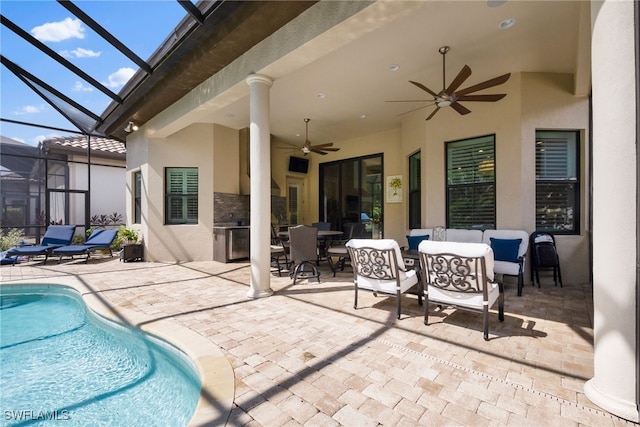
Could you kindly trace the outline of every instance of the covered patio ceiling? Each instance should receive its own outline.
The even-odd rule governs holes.
[[[95,129],[97,133],[123,140],[127,137],[123,129],[130,120],[143,125],[234,61],[245,63],[218,94],[196,110],[190,111],[170,126],[151,129],[160,138],[192,123],[215,123],[237,129],[249,127],[249,89],[244,80],[249,72],[264,73],[275,79],[271,94],[271,133],[282,141],[299,144],[304,140],[304,117],[311,117],[309,137],[315,143],[338,141],[400,127],[404,112],[421,106],[415,103],[390,103],[386,100],[425,99],[429,96],[408,82],[413,79],[438,92],[443,86],[443,62],[438,50],[442,45],[452,47],[446,58],[446,85],[451,81],[465,64],[470,66],[472,74],[461,87],[473,85],[505,73],[534,72],[574,74],[574,87],[566,89],[577,95],[587,95],[590,90],[590,4],[586,1],[487,1],[274,2],[219,2],[201,1],[184,17],[174,34],[184,36],[178,43],[170,38],[146,61],[152,68],[151,74],[142,67],[118,95],[123,102],[115,101],[101,114]],[[256,45],[270,37],[282,37],[282,31],[293,40],[289,53],[271,63],[251,62]],[[297,38],[296,25],[303,20],[307,26],[331,25],[311,39]],[[516,21],[511,28],[501,29],[500,24],[509,18]],[[445,108],[438,115],[458,115],[455,111]],[[470,102],[465,105],[473,112],[479,104]],[[481,93],[501,93],[500,86]],[[433,107],[421,109],[427,118]],[[429,123],[437,126],[437,116]]]

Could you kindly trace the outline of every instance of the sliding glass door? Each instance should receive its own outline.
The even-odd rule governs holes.
[[[383,154],[378,154],[370,156],[361,157],[320,164],[320,206],[319,220],[331,223],[332,229],[345,230],[345,224],[360,222],[364,223],[368,236],[375,238],[382,238],[383,222],[383,187],[382,183],[383,169]]]

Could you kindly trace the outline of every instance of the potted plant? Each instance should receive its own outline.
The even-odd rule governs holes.
[[[126,262],[129,261],[138,261],[143,259],[143,247],[139,240],[138,231],[123,225],[119,228],[117,239],[118,245],[122,248],[121,255],[121,260]]]
[[[138,234],[137,230],[122,225],[118,231],[117,240],[120,246],[128,244],[138,244]]]

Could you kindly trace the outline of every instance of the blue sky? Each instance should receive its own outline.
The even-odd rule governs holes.
[[[0,0],[0,11],[5,18],[11,21],[116,93],[139,67],[132,62],[86,25],[54,0],[20,0],[12,1]],[[187,13],[175,0],[129,0],[87,1],[76,0],[72,2],[144,60],[148,59]],[[111,100],[104,94],[17,35],[3,25],[0,30],[0,54],[98,115],[102,113]],[[76,130],[73,125],[19,79],[3,65],[0,72],[0,116],[4,119],[14,120],[65,129]],[[2,121],[0,127],[0,135],[34,145],[45,138],[70,134],[44,128],[19,125]]]

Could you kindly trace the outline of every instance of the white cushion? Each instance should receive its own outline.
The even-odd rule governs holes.
[[[397,284],[395,280],[381,280],[364,277],[357,275],[357,282],[358,288],[366,289],[389,294],[397,294],[397,290],[396,288]],[[404,293],[419,282],[415,270],[412,269],[405,272],[403,271],[399,271],[400,285],[400,292]]]
[[[402,294],[418,283],[416,271],[412,269],[404,272],[405,266],[398,243],[392,239],[351,239],[346,243],[346,247],[357,248],[369,247],[377,249],[391,249],[395,250],[399,269],[398,275],[400,280],[400,290]],[[384,280],[367,278],[357,275],[357,283],[358,287],[384,293],[393,294],[397,293],[395,280]]]
[[[493,280],[494,276],[494,261],[493,252],[490,246],[484,243],[470,243],[448,242],[442,242],[426,240],[421,242],[417,251],[429,254],[449,253],[465,257],[484,257],[485,261],[486,274],[489,280]]]
[[[453,291],[449,291],[433,286],[428,286],[428,297],[430,302],[441,302],[445,304],[457,305],[470,308],[481,309],[483,305],[483,295],[481,292],[475,293],[465,293]],[[499,288],[497,283],[492,282],[488,282],[488,307],[490,308],[498,298],[499,294]]]
[[[520,264],[516,262],[513,262],[496,260],[494,262],[494,272],[496,273],[510,275],[518,275],[520,268]]]
[[[481,230],[467,229],[454,229],[448,228],[446,231],[446,241],[452,242],[471,243],[483,243],[483,233]]]

